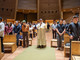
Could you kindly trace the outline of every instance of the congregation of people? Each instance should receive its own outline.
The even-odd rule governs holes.
[[[21,21],[23,22],[16,21],[14,24],[10,22],[9,23],[5,22],[2,22],[2,18],[0,16],[0,36],[1,40],[2,52],[4,52],[3,39],[5,34],[6,35],[14,35],[12,34],[16,35],[16,44],[18,48],[19,44],[19,39],[22,38],[23,40],[23,48],[28,47],[29,47],[29,42],[28,31],[30,34],[29,33],[30,37],[31,38],[35,38],[36,37],[35,34],[37,35],[37,40],[38,40],[37,44],[37,48],[45,48],[46,46],[46,36],[45,38],[46,34],[45,36],[46,30],[46,26],[45,28],[46,24],[44,22],[43,24],[43,19],[38,20],[41,22],[37,23],[32,23],[26,22],[26,20]],[[80,41],[80,24],[79,19],[77,15],[75,15],[75,17],[74,15],[71,23],[66,23],[66,21],[62,19],[60,19],[60,20],[56,22],[55,20],[51,26],[47,21],[47,29],[48,33],[51,28],[52,31],[52,36],[53,34],[52,38],[55,39],[57,39],[57,50],[62,50],[62,42],[64,39],[64,33],[66,33],[70,36],[71,42],[72,40],[76,41]],[[20,33],[24,33],[23,34],[21,37]],[[37,30],[37,33],[34,31]],[[67,45],[72,45],[70,44],[69,44]]]
[[[60,21],[56,23],[54,22],[55,23],[51,26],[52,28],[53,39],[57,39],[57,50],[62,50],[62,42],[64,39],[64,35],[65,33],[69,35],[70,37],[70,42],[66,43],[66,46],[70,46],[70,56],[69,60],[71,60],[71,42],[74,41],[80,41],[80,26],[79,17],[80,16],[77,15],[73,16],[71,23],[66,23],[66,21],[62,19],[58,20]]]
[[[3,40],[5,35],[16,35],[16,44],[18,48],[19,44],[19,39],[23,39],[23,47],[28,47],[29,46],[28,33],[29,31],[30,33],[30,38],[32,38],[32,33],[34,38],[35,37],[35,33],[37,32],[33,31],[36,29],[36,24],[35,23],[31,24],[32,23],[26,23],[26,21],[24,20],[20,23],[19,21],[15,21],[15,23],[14,24],[10,22],[6,23],[8,22],[3,23],[5,22],[2,22],[2,17],[0,17],[0,36],[1,40],[2,52],[4,52]],[[20,33],[23,33],[23,35],[20,35]],[[34,34],[33,35],[33,33],[34,33]]]

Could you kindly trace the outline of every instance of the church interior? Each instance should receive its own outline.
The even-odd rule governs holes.
[[[0,0],[0,60],[80,60],[80,29],[79,31],[80,25],[80,0]],[[43,45],[38,45],[41,43]],[[77,20],[77,25],[76,23]],[[72,27],[71,25],[72,23]],[[59,49],[60,48],[62,49]]]

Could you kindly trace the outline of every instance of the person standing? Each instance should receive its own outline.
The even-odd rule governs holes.
[[[33,28],[31,24],[30,23],[29,28],[30,38],[33,38]]]
[[[45,22],[44,24],[42,19],[38,20],[41,22],[37,24],[38,34],[37,38],[38,40],[37,44],[37,48],[45,48],[46,47],[46,43],[45,30]]]
[[[63,20],[63,23],[66,27],[66,22],[67,21]]]
[[[2,17],[0,17],[0,33],[1,45],[1,51],[4,52],[3,40],[4,34],[4,32],[5,28],[4,30],[5,26],[4,23],[2,21]]]
[[[25,44],[28,48],[29,46],[29,42],[28,37],[29,25],[25,23],[27,22],[24,20],[23,21],[22,29],[23,35],[23,49],[25,46]]]
[[[47,21],[47,31],[49,31],[50,27],[50,25]]]
[[[35,37],[35,24],[33,22],[33,37]]]
[[[78,22],[79,17],[76,15],[74,16],[73,17],[73,22],[70,23],[68,33],[70,37],[70,56],[69,60],[71,60],[71,41],[80,41],[80,22]]]
[[[8,26],[5,27],[5,31],[6,29],[5,33],[9,35],[12,35],[13,33],[13,28],[11,23],[8,23]]]
[[[14,29],[14,35],[15,33],[17,40],[17,44],[16,42],[18,48],[19,39],[20,35],[21,27],[18,22],[19,21],[16,21],[14,27],[13,31]]]
[[[65,32],[65,25],[63,24],[63,20],[61,18],[60,21],[56,28],[57,34],[57,40],[58,48],[56,49],[61,50],[62,50],[62,44],[63,36]]]
[[[54,20],[54,24],[52,24],[52,29],[53,39],[56,39],[56,29],[57,25],[55,21]]]
[[[66,31],[68,31],[69,27],[69,23],[67,23],[66,26]]]

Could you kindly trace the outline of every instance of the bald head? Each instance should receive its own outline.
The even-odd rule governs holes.
[[[17,27],[19,23],[19,22],[17,20],[15,23]]]
[[[44,22],[43,21],[43,19],[39,19],[40,23]]]

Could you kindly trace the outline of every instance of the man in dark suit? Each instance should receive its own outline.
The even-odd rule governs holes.
[[[71,41],[80,41],[80,23],[78,22],[78,18],[79,19],[77,15],[76,15],[74,16],[73,17],[73,22],[70,23],[69,28],[68,34],[70,35],[70,59],[68,60],[71,60]]]

